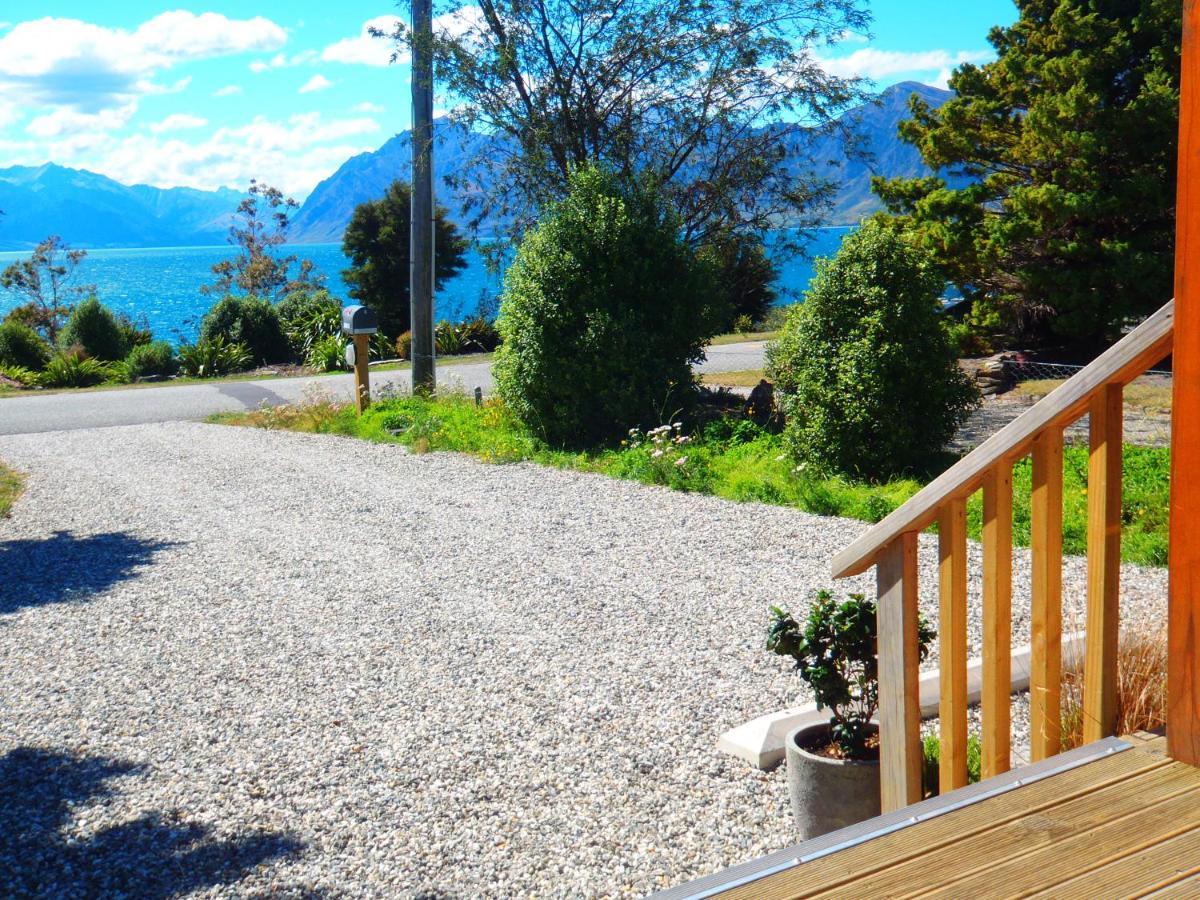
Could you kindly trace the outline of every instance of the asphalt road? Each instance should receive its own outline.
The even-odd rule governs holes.
[[[318,392],[349,401],[353,396],[353,376],[345,375],[294,377],[248,381],[215,381],[210,383],[38,394],[21,394],[0,398],[0,434],[23,434],[89,428],[202,419],[215,413],[256,409],[264,405],[295,404]],[[764,342],[750,342],[709,347],[707,360],[697,368],[702,372],[739,371],[762,367]],[[470,393],[477,385],[487,393],[493,388],[489,363],[460,364],[446,363],[438,367],[439,386],[457,387]],[[403,391],[411,385],[408,370],[372,372],[372,392],[390,384]]]

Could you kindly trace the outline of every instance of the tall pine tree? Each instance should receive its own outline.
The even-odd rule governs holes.
[[[983,66],[965,65],[954,72],[949,85],[957,96],[935,111],[914,97],[912,118],[901,126],[901,138],[917,147],[937,177],[875,181],[875,190],[972,303],[972,320],[979,328],[1027,342],[1100,343],[1112,339],[1128,321],[1143,317],[1170,298],[1171,285],[1181,18],[1180,0],[1017,0],[1019,19],[1012,27],[995,27],[988,37],[999,58]]]

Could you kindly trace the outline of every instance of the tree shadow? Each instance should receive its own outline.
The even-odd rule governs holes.
[[[95,896],[169,897],[237,881],[267,860],[298,853],[304,845],[287,835],[258,831],[243,834],[234,839],[216,839],[207,826],[186,820],[178,811],[147,813],[134,820],[107,825],[80,835],[70,833],[67,828],[77,811],[96,816],[99,801],[115,796],[110,780],[139,774],[143,768],[126,762],[97,757],[79,757],[39,748],[19,747],[0,757],[0,888],[6,896],[37,897]]]
[[[285,399],[275,392],[253,382],[234,382],[221,383],[217,388],[218,392],[227,396],[241,403],[247,411],[257,409],[264,405],[276,406],[285,404]]]
[[[59,531],[46,538],[0,541],[0,615],[12,613],[24,607],[55,603],[84,601],[119,582],[138,577],[140,568],[150,564],[157,553],[174,546],[172,542],[146,540],[126,532],[117,532],[80,536],[68,531]]]

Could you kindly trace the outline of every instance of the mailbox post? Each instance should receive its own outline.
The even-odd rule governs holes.
[[[378,331],[377,317],[374,312],[365,306],[356,305],[343,308],[342,315],[342,332],[351,337],[353,342],[347,348],[347,362],[353,365],[355,376],[355,388],[356,410],[360,415],[370,404],[369,369],[369,346],[370,336]]]

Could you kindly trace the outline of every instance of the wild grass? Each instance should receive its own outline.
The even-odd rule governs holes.
[[[214,417],[222,423],[343,435],[406,445],[416,452],[458,451],[492,462],[533,461],[552,466],[592,472],[726,498],[795,507],[811,513],[877,522],[899,506],[954,459],[935,460],[921,476],[869,483],[807,472],[790,458],[780,437],[742,420],[722,419],[699,428],[665,454],[655,455],[655,446],[643,436],[612,447],[583,453],[546,447],[518,423],[500,401],[491,398],[478,407],[472,398],[452,394],[433,401],[406,396],[377,402],[359,419],[351,406],[318,399],[299,405]],[[1122,558],[1127,562],[1156,566],[1166,565],[1169,455],[1168,448],[1125,447]],[[1080,556],[1086,552],[1087,504],[1087,448],[1071,446],[1064,451],[1064,551]],[[1031,466],[1028,458],[1014,466],[1014,543],[1029,546]],[[977,493],[968,506],[968,533],[978,540],[982,525],[982,499]]]
[[[1167,706],[1167,638],[1165,625],[1160,627],[1146,627],[1129,629],[1120,637],[1117,667],[1117,719],[1116,734],[1123,735],[1141,731],[1154,731],[1165,727]],[[1084,674],[1078,669],[1065,673],[1062,696],[1063,750],[1082,745],[1085,720],[1084,701]]]
[[[0,518],[7,517],[16,501],[24,489],[24,476],[15,470],[0,462]]]
[[[780,332],[776,329],[739,333],[733,333],[718,335],[709,342],[711,347],[737,343],[750,342],[761,342],[775,340]]]
[[[731,387],[755,387],[764,376],[763,369],[749,369],[722,372],[704,373],[701,377],[702,382],[709,385]]]
[[[1124,392],[1124,400],[1127,407],[1151,414],[1163,415],[1170,413],[1172,406],[1172,386],[1160,376],[1137,379],[1126,386]],[[1062,379],[1038,379],[1020,382],[1013,390],[1017,395],[1038,401],[1066,382]]]

